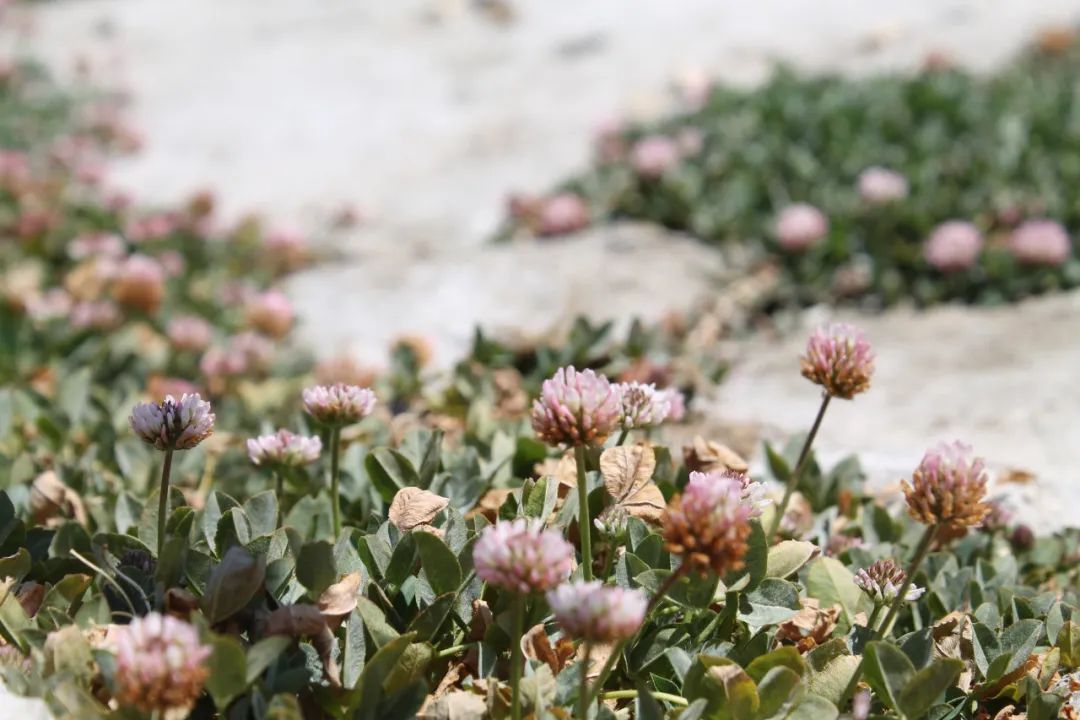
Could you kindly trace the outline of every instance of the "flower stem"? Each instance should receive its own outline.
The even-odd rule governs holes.
[[[435,659],[440,659],[454,656],[468,649],[472,643],[467,644],[462,644],[451,646],[439,651],[435,655]]]
[[[827,408],[831,399],[831,395],[825,393],[810,431],[802,447],[795,467],[789,476],[781,502],[776,508],[767,537],[771,540],[776,534],[792,495],[798,484],[812,445],[821,424]]]
[[[335,426],[331,431],[330,443],[331,447],[331,497],[332,515],[333,535],[335,542],[340,535],[342,526],[341,519],[339,488],[340,431],[340,426]]]
[[[606,700],[633,699],[638,696],[638,691],[633,689],[625,689],[605,692],[600,695],[600,698]],[[685,707],[690,704],[685,698],[673,694],[655,691],[648,691],[651,696],[658,700],[669,702],[675,705]]]
[[[667,578],[658,589],[651,599],[645,613],[645,617],[648,618],[656,608],[664,597],[674,584],[686,574],[688,570],[688,566],[684,563],[675,570],[671,572]]]
[[[914,576],[928,553],[939,527],[937,523],[927,527],[917,546],[906,576],[891,607],[882,624],[880,632],[875,632],[872,627],[872,622],[868,622],[872,638],[882,637],[891,631],[891,626],[899,612],[899,609],[905,601],[904,599],[914,580]],[[860,680],[864,660],[864,656],[860,661],[838,704],[841,708],[853,694]],[[874,612],[876,616],[879,605]]]
[[[523,657],[521,643],[524,633],[524,619],[527,596],[523,594],[518,594],[514,601],[513,616],[513,628],[511,653],[511,682],[512,694],[511,711],[513,720],[521,720],[521,700],[520,685],[523,668]]]
[[[618,660],[627,641],[624,640],[617,643],[610,653],[594,683],[591,690],[587,694],[587,702],[585,708],[589,707],[592,703],[600,694],[603,686]],[[585,671],[583,671],[583,690],[587,682],[585,675]],[[588,652],[592,647],[587,647],[586,660],[588,660]],[[582,717],[587,717],[583,713]]]
[[[578,702],[578,717],[582,720],[588,719],[588,713],[592,700],[592,695],[589,690],[588,675],[592,645],[587,639],[584,643],[584,651],[580,669],[580,684]],[[609,661],[605,665],[605,669],[610,663],[610,656]],[[602,678],[598,678],[599,683]]]
[[[629,434],[630,430],[629,428],[623,428],[621,431],[616,443],[616,446],[620,446],[624,444]]]
[[[875,622],[880,613],[883,605],[879,603],[875,603],[874,608],[868,618],[865,626],[869,632],[873,632],[875,627]]]
[[[161,560],[165,543],[166,525],[169,508],[170,479],[173,454],[174,450],[170,448],[165,451],[165,456],[162,471],[159,495],[157,546],[157,560]]]
[[[579,514],[578,518],[582,560],[583,577],[588,582],[593,579],[591,541],[591,521],[589,516],[588,499],[588,491],[586,481],[586,460],[585,455],[586,449],[584,445],[579,445],[574,448],[577,470],[577,483],[579,507]]]
[[[937,533],[939,525],[935,523],[927,527],[915,550],[915,554],[907,571],[905,579],[901,586],[893,603],[881,626],[881,635],[886,635],[891,631],[891,627],[905,601],[905,597],[914,581],[914,576],[927,555]]]
[[[281,529],[283,521],[284,475],[281,469],[277,469],[273,473],[275,484],[275,491],[277,502],[277,510],[276,527]]]

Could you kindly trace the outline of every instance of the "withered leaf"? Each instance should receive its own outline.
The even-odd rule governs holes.
[[[426,490],[414,487],[405,487],[396,493],[391,503],[388,514],[391,522],[403,532],[407,532],[419,525],[430,523],[440,511],[446,508],[449,503],[448,499]]]
[[[726,445],[716,441],[708,440],[699,435],[694,438],[692,445],[683,447],[684,462],[691,471],[709,472],[729,470],[733,472],[744,473],[748,471],[749,467],[746,461],[737,453]]]
[[[74,518],[80,524],[86,525],[87,517],[83,501],[77,492],[62,482],[54,471],[46,471],[37,476],[31,485],[30,494],[30,506],[36,521],[43,524],[58,514]]]
[[[464,690],[456,690],[439,697],[429,696],[420,710],[417,716],[420,720],[481,720],[487,716],[487,703],[484,696]]]
[[[317,603],[319,609],[324,616],[337,617],[348,615],[357,605],[357,597],[362,579],[361,572],[356,571],[346,575],[337,582],[326,588],[319,597]]]
[[[612,498],[616,506],[631,515],[649,522],[659,522],[665,506],[663,495],[651,478],[656,466],[655,453],[650,446],[624,446],[608,448],[601,454],[600,467],[606,491]]]
[[[267,615],[264,631],[266,635],[284,635],[296,638],[309,637],[322,662],[326,679],[336,687],[341,687],[340,670],[333,656],[336,641],[320,609],[313,605],[299,604],[280,608]]]

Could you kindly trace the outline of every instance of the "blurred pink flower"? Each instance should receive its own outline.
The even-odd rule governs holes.
[[[1071,257],[1072,251],[1071,241],[1066,230],[1060,223],[1047,219],[1035,219],[1025,221],[1013,233],[1009,241],[1009,248],[1016,260],[1025,265],[1059,266],[1063,264]]]
[[[122,305],[152,314],[156,311],[164,297],[165,289],[165,273],[160,263],[152,257],[139,254],[133,254],[124,260],[117,269],[113,277],[112,294],[115,300]]]
[[[570,636],[594,642],[615,642],[633,637],[642,624],[649,599],[641,590],[609,586],[595,580],[588,582],[580,581],[562,584],[547,592],[547,599],[557,622]]]
[[[583,198],[575,193],[569,192],[562,192],[544,199],[540,202],[537,214],[535,232],[541,236],[561,235],[574,232],[588,226],[590,221],[588,208]]]
[[[801,252],[818,243],[827,235],[829,228],[829,222],[823,213],[814,206],[803,203],[797,203],[784,208],[778,216],[776,224],[776,233],[779,244],[786,250],[793,252]]]
[[[638,176],[650,180],[657,180],[677,165],[681,159],[681,154],[678,144],[672,138],[662,135],[651,135],[638,140],[631,149],[630,156],[630,162],[633,169]]]
[[[974,225],[966,221],[953,220],[938,224],[923,244],[923,256],[930,265],[942,272],[956,272],[970,268],[977,260],[983,245],[983,236]]]
[[[209,673],[205,663],[211,653],[211,647],[201,643],[197,630],[193,625],[173,617],[153,612],[143,617],[135,617],[129,625],[114,626],[108,636],[117,656],[114,677],[116,685],[116,699],[122,707],[133,707],[147,713],[190,708],[200,696]]]
[[[80,329],[91,329],[101,331],[113,329],[121,324],[123,317],[118,306],[114,302],[107,300],[77,302],[71,310],[70,321],[73,328]]]
[[[291,303],[285,294],[276,290],[269,290],[248,299],[245,310],[245,314],[248,325],[260,332],[271,337],[279,339],[287,335],[292,327],[294,319],[294,313]]]
[[[79,260],[94,256],[100,256],[112,258],[118,258],[124,255],[126,251],[126,244],[120,236],[114,233],[102,232],[95,232],[81,234],[72,239],[67,246],[68,254],[72,259]]]
[[[683,492],[672,499],[663,517],[663,534],[668,552],[681,556],[689,567],[704,575],[709,569],[721,576],[727,572],[741,569],[748,546],[747,540],[751,530],[750,521],[755,512],[754,506],[743,500],[743,484],[741,479],[720,474],[695,473],[689,480]]]
[[[626,142],[623,136],[625,129],[625,124],[620,118],[611,117],[603,119],[593,130],[593,142],[594,152],[598,161],[603,164],[609,164],[617,162],[626,155]]]
[[[904,176],[897,172],[883,167],[874,166],[866,169],[859,175],[857,182],[859,195],[865,202],[876,205],[884,204],[905,198],[908,194],[908,183]]]
[[[180,315],[170,321],[167,328],[167,336],[172,346],[179,351],[200,352],[206,349],[212,340],[213,334],[213,329],[210,323],[202,317],[191,315]]]
[[[304,410],[315,420],[326,425],[341,426],[358,422],[372,413],[377,401],[374,392],[369,388],[340,384],[326,386],[315,386],[304,389],[302,395]]]
[[[319,458],[322,448],[321,438],[314,436],[302,436],[285,429],[280,429],[275,433],[248,439],[246,444],[249,456],[253,464],[261,466],[296,467],[314,462]]]

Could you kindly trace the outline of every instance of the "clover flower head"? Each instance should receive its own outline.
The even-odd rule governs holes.
[[[983,236],[971,222],[952,220],[937,225],[923,244],[923,256],[928,263],[937,270],[945,273],[963,271],[974,265],[983,247]]]
[[[146,255],[134,254],[125,259],[117,268],[113,280],[112,291],[114,299],[122,305],[148,313],[152,313],[156,311],[164,297],[165,289],[165,271],[160,262]]]
[[[544,529],[539,522],[519,519],[499,522],[484,529],[474,548],[474,565],[478,576],[485,582],[517,593],[546,592],[566,580],[573,568],[574,560],[574,549],[557,531]]]
[[[868,389],[874,369],[874,354],[871,346],[861,331],[853,326],[843,323],[834,323],[816,329],[809,338],[805,354],[800,358],[802,375],[816,384],[821,385],[830,396],[849,399]]]
[[[110,300],[91,300],[76,303],[72,308],[69,317],[69,322],[74,329],[90,329],[99,331],[110,330],[121,324],[123,320],[123,316],[118,306]]]
[[[877,604],[890,604],[895,601],[907,576],[903,569],[892,559],[877,560],[867,567],[861,569],[855,574],[854,582],[869,598]],[[911,602],[918,600],[924,593],[925,589],[911,585],[905,593],[904,601]]]
[[[275,433],[247,439],[248,454],[253,464],[261,466],[282,467],[297,467],[315,462],[319,458],[322,448],[322,442],[318,436],[302,436],[285,429],[280,429]]]
[[[587,204],[581,196],[572,192],[561,192],[542,199],[536,205],[535,214],[535,232],[541,236],[552,236],[568,234],[589,226],[590,216]]]
[[[873,166],[864,170],[858,177],[857,184],[860,197],[867,203],[877,205],[884,204],[905,198],[908,194],[908,182],[902,174],[884,167]]]
[[[710,569],[718,575],[741,568],[748,546],[747,540],[751,530],[750,521],[754,514],[755,508],[743,499],[743,482],[737,478],[699,474],[690,479],[682,493],[673,497],[663,516],[663,535],[669,552],[680,555],[697,572],[704,574]]]
[[[116,656],[116,668],[117,700],[121,706],[133,706],[145,712],[163,711],[190,707],[199,697],[209,673],[205,663],[211,651],[210,647],[201,643],[196,627],[175,617],[154,613],[133,619],[129,625],[118,627],[110,637]]]
[[[540,397],[533,401],[531,416],[533,429],[541,440],[551,445],[565,444],[574,446],[602,443],[618,425],[622,411],[621,399],[617,387],[606,378],[589,369],[580,372],[571,366],[557,370],[553,377],[543,382]]]
[[[925,524],[945,524],[954,528],[979,526],[991,511],[991,505],[985,499],[988,476],[983,459],[974,456],[970,446],[960,442],[941,443],[927,452],[909,482],[904,480],[902,487],[911,517]]]
[[[759,517],[765,508],[773,502],[767,495],[767,490],[764,484],[754,480],[746,473],[724,469],[707,472],[691,472],[688,478],[702,482],[714,482],[718,483],[737,482],[741,488],[741,500],[749,509],[750,517]]]
[[[802,252],[821,241],[827,234],[829,230],[829,223],[827,218],[817,207],[804,203],[796,203],[783,209],[776,220],[776,230],[777,240],[781,247],[790,252]]]
[[[637,382],[627,382],[615,385],[621,399],[621,408],[620,425],[626,429],[634,429],[654,427],[666,420],[671,413],[671,395],[666,391],[657,390],[654,384],[648,384]]]
[[[651,180],[658,179],[678,164],[681,158],[681,153],[678,143],[673,139],[665,135],[649,135],[637,141],[633,146],[630,152],[630,162],[634,171],[639,177]]]
[[[309,387],[303,390],[302,397],[305,411],[318,422],[331,426],[340,426],[356,423],[371,414],[377,402],[374,392],[367,388],[339,383],[334,385]]]
[[[633,636],[641,626],[649,600],[641,590],[609,586],[595,580],[587,582],[581,581],[562,584],[547,592],[547,600],[560,626],[571,636],[594,642],[613,642],[627,639]]]
[[[172,346],[179,351],[200,352],[206,349],[212,340],[213,330],[209,322],[200,316],[192,315],[181,315],[172,319],[167,326],[167,336]]]
[[[211,411],[210,403],[202,400],[199,394],[184,394],[177,400],[170,394],[160,403],[142,403],[135,406],[129,419],[129,423],[136,434],[145,442],[160,450],[181,450],[193,448],[213,433],[215,416]]]
[[[248,325],[258,331],[270,337],[281,338],[288,334],[294,322],[294,311],[291,303],[285,294],[276,290],[270,290],[254,296],[248,300],[245,312]]]
[[[1072,254],[1071,240],[1065,228],[1058,222],[1047,219],[1033,219],[1024,222],[1013,232],[1009,240],[1008,247],[1015,259],[1021,264],[1039,266],[1058,266],[1064,264]]]

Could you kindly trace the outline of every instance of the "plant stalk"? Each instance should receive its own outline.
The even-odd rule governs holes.
[[[339,489],[340,431],[340,426],[335,426],[331,431],[330,443],[331,447],[331,486],[330,490],[331,496],[333,534],[335,542],[340,535],[342,527],[341,517]]]
[[[280,468],[273,471],[275,486],[275,490],[277,501],[277,510],[276,527],[281,529],[283,522],[283,517],[284,513],[283,509],[284,487],[284,473]]]
[[[514,599],[512,644],[511,653],[511,677],[512,699],[511,711],[513,720],[521,720],[521,698],[520,685],[523,668],[523,656],[521,643],[524,633],[524,620],[527,595],[520,594]]]
[[[170,479],[173,454],[174,450],[171,447],[165,451],[159,494],[159,506],[157,544],[157,560],[161,560],[165,543],[166,529],[166,524],[169,508]]]
[[[655,699],[672,703],[672,704],[684,707],[688,706],[689,702],[683,697],[673,694],[656,691],[647,691]],[[599,697],[606,700],[633,699],[638,696],[638,691],[631,689],[604,692]]]
[[[589,689],[588,674],[592,645],[587,639],[584,643],[584,652],[580,670],[580,684],[578,702],[578,715],[581,720],[587,720],[589,709],[592,703],[592,694]],[[596,687],[602,682],[603,671]],[[610,656],[608,661],[605,665],[605,670],[610,663]],[[616,656],[613,652],[611,657]]]
[[[822,401],[810,431],[801,449],[795,468],[789,476],[781,503],[777,506],[767,537],[771,540],[776,534],[792,495],[798,485],[805,464],[809,456],[811,447],[820,427],[831,398],[828,393],[824,393]]]
[[[586,478],[586,460],[585,453],[587,448],[583,445],[579,445],[574,448],[577,470],[577,484],[579,508],[578,520],[582,560],[583,579],[590,582],[593,578],[591,538],[591,521],[589,516],[588,499],[588,492]]]
[[[658,589],[651,599],[645,613],[645,617],[647,620],[663,598],[675,583],[683,577],[688,571],[688,566],[684,563],[671,573]]]
[[[620,446],[624,444],[630,433],[630,428],[624,427],[621,431],[616,443],[616,446]]]

